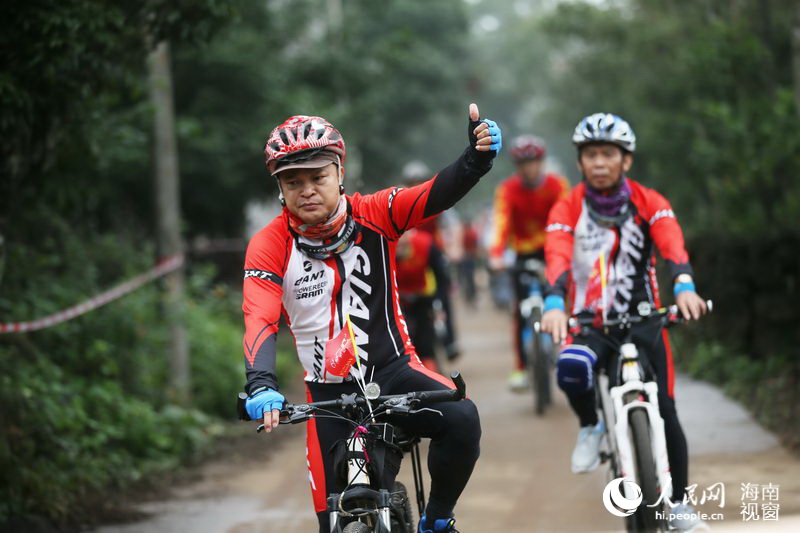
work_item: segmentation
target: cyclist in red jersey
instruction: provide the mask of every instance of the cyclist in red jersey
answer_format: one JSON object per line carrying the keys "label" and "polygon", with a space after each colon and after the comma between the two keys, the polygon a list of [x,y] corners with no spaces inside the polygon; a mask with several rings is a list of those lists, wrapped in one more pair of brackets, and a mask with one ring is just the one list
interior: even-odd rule
{"label": "cyclist in red jersey", "polygon": [[[592,375],[595,367],[608,361],[609,346],[594,337],[568,337],[565,300],[571,301],[571,314],[595,315],[602,313],[612,317],[618,314],[645,311],[661,306],[655,274],[655,254],[656,248],[669,267],[676,303],[686,319],[697,319],[707,311],[705,302],[696,293],[682,232],[669,202],[660,194],[627,177],[632,164],[636,141],[633,131],[626,121],[612,114],[596,113],[583,119],[574,130],[573,141],[578,150],[578,166],[584,179],[569,195],[554,206],[549,216],[545,248],[547,286],[542,327],[557,343],[566,339],[557,363],[557,380],[578,417],[581,428],[571,461],[574,473],[591,471],[599,465],[599,442],[603,429],[597,417]],[[657,324],[643,324],[632,329],[633,339],[652,367],[657,378],[659,407],[664,423],[673,484],[671,502],[682,501],[688,483],[688,454],[686,440],[675,410],[673,362],[667,335]],[[673,516],[685,517],[670,522],[674,529],[689,530],[703,521],[686,517],[695,516],[690,506],[683,503],[671,511]],[[607,272],[605,281],[600,279],[601,272]]]}
{"label": "cyclist in red jersey", "polygon": [[436,244],[432,235],[416,227],[405,233],[398,242],[396,260],[396,276],[402,311],[407,323],[410,338],[424,366],[432,370],[440,370],[435,354],[436,348],[435,311],[434,300],[450,290],[450,282],[445,259],[443,253]]}
{"label": "cyclist in red jersey", "polygon": [[[344,195],[345,142],[335,127],[320,117],[294,116],[273,130],[265,146],[268,170],[277,180],[284,211],[251,239],[245,259],[243,308],[246,328],[244,339],[246,386],[245,407],[251,419],[263,419],[267,433],[277,427],[284,397],[280,394],[275,371],[276,357],[275,344],[281,312],[285,316],[304,370],[308,401],[325,401],[358,391],[352,375],[342,378],[324,372],[325,344],[340,333],[349,315],[365,378],[378,384],[385,395],[411,391],[453,388],[451,381],[425,368],[419,361],[403,320],[395,280],[395,248],[397,239],[406,231],[458,202],[490,168],[501,145],[501,131],[493,121],[479,118],[477,105],[470,105],[469,146],[457,160],[421,185],[405,189],[394,187],[369,195]],[[453,508],[469,478],[479,454],[480,424],[477,411],[471,400],[436,405],[442,416],[426,413],[396,422],[410,434],[431,438],[428,463],[432,483],[429,501],[419,526],[419,532],[454,531]],[[318,417],[307,424],[307,460],[314,504],[322,533],[330,530],[325,496],[343,488],[334,471],[331,445],[347,436],[351,428],[339,420]]]}
{"label": "cyclist in red jersey", "polygon": [[514,251],[516,256],[512,272],[515,299],[513,327],[515,358],[515,366],[508,379],[508,384],[512,391],[521,391],[528,387],[528,374],[525,370],[527,362],[523,350],[523,321],[517,304],[528,296],[528,287],[525,281],[523,266],[526,260],[533,258],[544,260],[545,227],[550,210],[557,201],[569,192],[569,184],[565,178],[555,173],[543,173],[543,166],[546,150],[545,142],[537,136],[523,135],[516,138],[511,142],[510,153],[516,167],[516,172],[500,184],[496,190],[494,208],[494,236],[489,252],[489,266],[495,272],[506,268],[503,256],[507,247]]}

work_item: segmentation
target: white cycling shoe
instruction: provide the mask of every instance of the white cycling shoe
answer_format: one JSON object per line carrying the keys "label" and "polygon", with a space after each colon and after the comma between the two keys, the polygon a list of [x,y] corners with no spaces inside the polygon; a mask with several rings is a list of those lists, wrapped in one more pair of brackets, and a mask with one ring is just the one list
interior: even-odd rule
{"label": "white cycling shoe", "polygon": [[668,522],[670,530],[681,532],[702,531],[710,530],[708,523],[701,519],[696,511],[690,504],[684,503],[681,503],[668,510],[669,516]]}
{"label": "white cycling shoe", "polygon": [[604,432],[604,424],[600,420],[596,425],[582,427],[579,432],[576,444],[571,457],[571,469],[573,473],[584,473],[593,471],[600,465],[600,457],[599,450],[601,438]]}

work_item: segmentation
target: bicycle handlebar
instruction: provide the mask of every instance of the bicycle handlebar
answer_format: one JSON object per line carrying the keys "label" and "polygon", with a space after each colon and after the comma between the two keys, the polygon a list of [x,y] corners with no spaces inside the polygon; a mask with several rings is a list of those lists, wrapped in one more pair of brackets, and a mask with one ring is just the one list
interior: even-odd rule
{"label": "bicycle handlebar", "polygon": [[[574,316],[569,318],[568,324],[570,329],[581,327],[591,327],[596,329],[613,326],[625,326],[640,323],[657,318],[663,319],[665,328],[676,324],[686,322],[686,319],[681,316],[677,305],[674,304],[670,306],[659,308],[644,315],[639,315],[623,314],[611,319],[602,320],[602,318],[596,316],[586,317]],[[709,313],[713,310],[713,300],[707,300],[706,303]]]}
{"label": "bicycle handlebar", "polygon": [[[462,376],[459,372],[453,371],[450,376],[456,387],[455,389],[443,390],[418,391],[392,395],[383,395],[371,400],[374,412],[390,410],[400,413],[413,414],[412,408],[421,402],[435,402],[458,401],[466,397],[466,386]],[[317,411],[332,410],[344,410],[354,407],[364,407],[368,405],[366,397],[357,393],[347,395],[343,394],[340,399],[298,404],[285,404],[280,413],[280,424],[292,424],[304,422],[313,417]],[[258,432],[264,427],[259,425]]]}

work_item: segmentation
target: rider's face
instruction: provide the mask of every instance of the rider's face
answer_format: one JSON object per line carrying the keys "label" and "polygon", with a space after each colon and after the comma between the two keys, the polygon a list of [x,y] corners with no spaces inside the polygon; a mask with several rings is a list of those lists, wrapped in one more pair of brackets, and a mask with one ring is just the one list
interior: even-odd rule
{"label": "rider's face", "polygon": [[310,169],[298,168],[285,170],[279,174],[279,185],[283,193],[287,209],[306,224],[316,224],[324,221],[332,214],[339,201],[339,187],[342,177],[337,164],[332,163],[324,167]]}
{"label": "rider's face", "polygon": [[543,159],[535,159],[520,162],[516,164],[517,171],[525,182],[530,185],[535,184],[541,174],[543,163]]}
{"label": "rider's face", "polygon": [[624,151],[615,144],[607,143],[598,143],[584,146],[580,150],[577,164],[579,169],[583,174],[590,185],[599,190],[606,190],[615,186],[620,180],[623,174],[629,171],[632,164],[633,158],[631,154]]}

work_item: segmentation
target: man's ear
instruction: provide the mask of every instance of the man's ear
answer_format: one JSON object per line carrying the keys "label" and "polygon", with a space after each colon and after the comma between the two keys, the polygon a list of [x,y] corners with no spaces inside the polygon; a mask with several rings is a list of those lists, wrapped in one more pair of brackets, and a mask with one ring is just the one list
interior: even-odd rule
{"label": "man's ear", "polygon": [[633,155],[629,152],[624,152],[623,157],[622,168],[624,173],[628,172],[632,166],[633,162]]}

